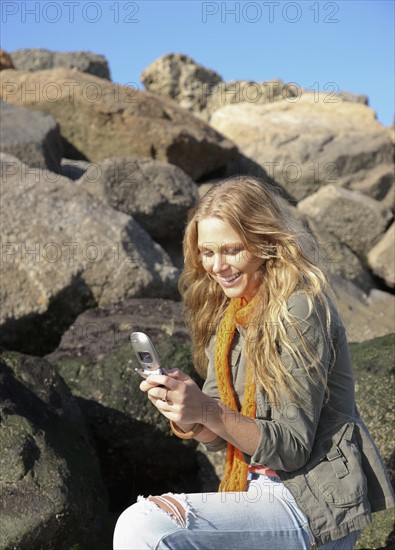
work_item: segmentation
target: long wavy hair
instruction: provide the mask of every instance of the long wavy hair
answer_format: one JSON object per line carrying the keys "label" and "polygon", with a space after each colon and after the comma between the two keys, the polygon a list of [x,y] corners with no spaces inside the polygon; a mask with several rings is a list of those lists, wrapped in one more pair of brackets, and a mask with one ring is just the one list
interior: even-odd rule
{"label": "long wavy hair", "polygon": [[[208,361],[205,350],[216,331],[229,302],[219,284],[205,271],[198,247],[198,222],[204,219],[214,217],[226,222],[238,233],[244,249],[264,260],[256,275],[257,287],[253,317],[246,327],[244,351],[247,359],[252,365],[256,383],[266,391],[270,402],[276,402],[285,396],[295,400],[303,398],[298,393],[296,382],[280,358],[284,352],[297,360],[315,380],[325,380],[314,349],[310,349],[287,306],[287,301],[293,292],[300,290],[305,292],[309,306],[309,315],[319,302],[326,310],[326,327],[322,327],[329,336],[330,312],[325,293],[326,277],[322,270],[303,250],[300,233],[293,227],[288,214],[282,207],[273,189],[257,178],[249,176],[236,176],[213,185],[190,212],[183,242],[184,266],[179,282],[179,289],[183,299],[187,324],[191,334],[195,368],[201,376],[206,377]],[[286,329],[290,325],[293,329],[302,346],[294,346],[295,333]]]}

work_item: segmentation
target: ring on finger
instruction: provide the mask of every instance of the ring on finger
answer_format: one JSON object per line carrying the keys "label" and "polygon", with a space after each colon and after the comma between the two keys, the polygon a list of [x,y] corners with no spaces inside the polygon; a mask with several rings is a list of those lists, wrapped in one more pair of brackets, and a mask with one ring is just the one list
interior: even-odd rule
{"label": "ring on finger", "polygon": [[170,390],[166,389],[165,395],[163,401],[168,404],[170,405],[174,404],[169,400],[168,401],[168,396],[167,398],[168,392]]}

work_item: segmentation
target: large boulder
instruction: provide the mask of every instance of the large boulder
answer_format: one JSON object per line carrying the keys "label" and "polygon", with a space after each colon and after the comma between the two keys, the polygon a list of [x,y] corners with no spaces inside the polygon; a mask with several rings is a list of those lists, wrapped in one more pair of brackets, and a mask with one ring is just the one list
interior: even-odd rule
{"label": "large boulder", "polygon": [[[130,217],[109,207],[62,176],[37,169],[28,168],[14,157],[2,154],[0,164],[2,172],[2,264],[1,307],[2,342],[5,346],[31,353],[40,353],[57,342],[62,332],[82,310],[95,304],[103,305],[136,296],[178,297],[177,284],[178,272],[163,249]],[[44,346],[41,350],[35,346]]]}
{"label": "large boulder", "polygon": [[[78,158],[97,162],[109,157],[122,157],[139,156],[165,161],[180,167],[195,181],[210,171],[225,167],[236,155],[236,146],[212,128],[168,99],[150,93],[119,85],[87,74],[65,69],[55,69],[26,73],[10,70],[3,71],[2,100],[52,114],[61,125],[61,133],[65,143],[65,157]],[[34,86],[37,94],[27,93]]]}
{"label": "large boulder", "polygon": [[21,160],[25,164],[39,168],[47,168],[54,172],[59,172],[63,150],[59,126],[55,119],[47,113],[34,111],[13,105],[0,101],[1,128],[0,129],[0,151],[13,155]]}
{"label": "large boulder", "polygon": [[285,189],[294,200],[298,201],[318,190],[322,185],[331,184],[340,185],[345,176],[357,172],[374,170],[380,164],[392,165],[393,159],[393,145],[388,131],[376,120],[374,111],[363,104],[343,101],[339,98],[332,98],[332,102],[323,96],[317,97],[312,93],[305,93],[298,97],[289,97],[284,100],[265,104],[255,104],[247,102],[225,106],[215,111],[209,120],[211,125],[236,143],[243,154],[257,163],[264,169],[270,178]]}
{"label": "large boulder", "polygon": [[328,278],[329,284],[333,282],[336,286],[344,280],[352,283],[362,290],[366,292],[375,287],[375,282],[367,267],[361,261],[353,251],[336,236],[328,231],[319,219],[315,219],[304,214],[302,210],[292,205],[280,195],[277,197],[282,209],[285,213],[289,224],[298,236],[301,246],[310,259],[319,265]]}
{"label": "large boulder", "polygon": [[159,413],[138,387],[142,379],[134,370],[138,365],[130,343],[130,334],[137,330],[148,333],[158,351],[162,366],[166,368],[177,367],[194,376],[190,350],[190,341],[182,319],[182,303],[167,300],[151,299],[132,299],[115,306],[88,310],[81,315],[64,335],[58,348],[46,357],[56,368],[71,388],[87,418],[91,430],[98,445],[104,479],[109,491],[111,509],[120,510],[135,500],[138,494],[158,493],[165,491],[194,491],[198,489],[196,482],[197,463],[194,450],[197,445],[191,441],[183,443],[171,434],[168,421]]}
{"label": "large boulder", "polygon": [[222,78],[218,73],[195,62],[191,57],[177,53],[170,53],[162,56],[149,65],[141,74],[141,81],[147,90],[158,95],[170,97],[179,103],[181,107],[194,111],[200,112],[205,108],[208,94],[218,83],[222,82]]}
{"label": "large boulder", "polygon": [[75,69],[79,71],[91,74],[98,77],[110,80],[110,73],[108,63],[104,56],[90,52],[83,51],[69,52],[56,52],[45,49],[30,48],[16,50],[10,53],[10,55],[14,68],[19,71],[37,71],[56,68],[60,68]]}
{"label": "large boulder", "polygon": [[72,547],[106,549],[112,542],[107,532],[107,494],[101,478],[99,462],[90,442],[84,419],[77,403],[63,380],[48,361],[11,352],[2,352],[0,356],[0,449],[0,548],[7,549],[29,550],[33,549],[68,550]]}
{"label": "large boulder", "polygon": [[392,217],[391,211],[379,202],[365,195],[332,185],[328,185],[298,203],[298,210],[316,220],[328,231],[337,237],[340,241],[344,243],[360,257],[365,258],[371,248],[385,231]]}
{"label": "large boulder", "polygon": [[380,240],[369,252],[368,257],[368,262],[374,274],[384,280],[385,284],[392,289],[395,288],[395,223],[393,223]]}
{"label": "large boulder", "polygon": [[78,181],[79,185],[114,208],[131,216],[154,238],[160,240],[177,237],[184,229],[188,209],[194,205],[198,197],[197,187],[191,178],[176,166],[160,161],[135,157],[107,159],[100,163],[92,164]]}

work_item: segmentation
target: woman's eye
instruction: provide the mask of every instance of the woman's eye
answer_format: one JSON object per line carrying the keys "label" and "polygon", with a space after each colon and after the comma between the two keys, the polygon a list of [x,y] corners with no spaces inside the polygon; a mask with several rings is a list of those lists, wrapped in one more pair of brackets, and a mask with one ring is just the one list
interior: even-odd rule
{"label": "woman's eye", "polygon": [[222,253],[225,255],[232,255],[234,256],[240,253],[241,251],[241,249],[239,248],[235,249],[231,248],[233,249],[227,249]]}
{"label": "woman's eye", "polygon": [[204,258],[208,258],[212,256],[213,254],[213,252],[208,250],[204,250],[200,252],[201,256],[206,257]]}

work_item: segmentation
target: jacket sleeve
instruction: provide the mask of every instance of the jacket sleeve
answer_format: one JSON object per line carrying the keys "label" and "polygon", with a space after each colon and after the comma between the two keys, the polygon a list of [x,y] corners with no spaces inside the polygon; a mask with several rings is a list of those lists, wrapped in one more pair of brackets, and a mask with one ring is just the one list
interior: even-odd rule
{"label": "jacket sleeve", "polygon": [[[217,383],[214,362],[215,335],[213,336],[209,343],[209,346],[207,347],[206,354],[209,360],[208,368],[207,373],[207,377],[204,383],[202,390],[205,394],[218,400],[220,400],[219,391]],[[210,451],[214,452],[222,450],[227,447],[227,442],[219,436],[210,443],[201,443],[206,451]]]}
{"label": "jacket sleeve", "polygon": [[[252,465],[263,465],[272,469],[290,472],[300,469],[307,463],[314,443],[316,431],[326,394],[326,381],[331,362],[331,349],[330,340],[327,334],[325,310],[321,304],[314,304],[315,308],[309,315],[307,299],[305,293],[295,293],[289,300],[288,307],[295,319],[294,324],[285,328],[295,347],[299,349],[307,364],[307,359],[295,326],[296,325],[306,340],[308,347],[318,358],[320,371],[325,375],[320,379],[315,368],[305,369],[293,356],[285,351],[279,351],[284,362],[297,385],[298,401],[294,402],[284,399],[276,403],[270,403],[271,411],[271,419],[266,419],[258,417],[254,420],[260,429],[260,439],[256,450],[252,456],[244,454],[245,461]],[[265,399],[261,391],[256,399]]]}

